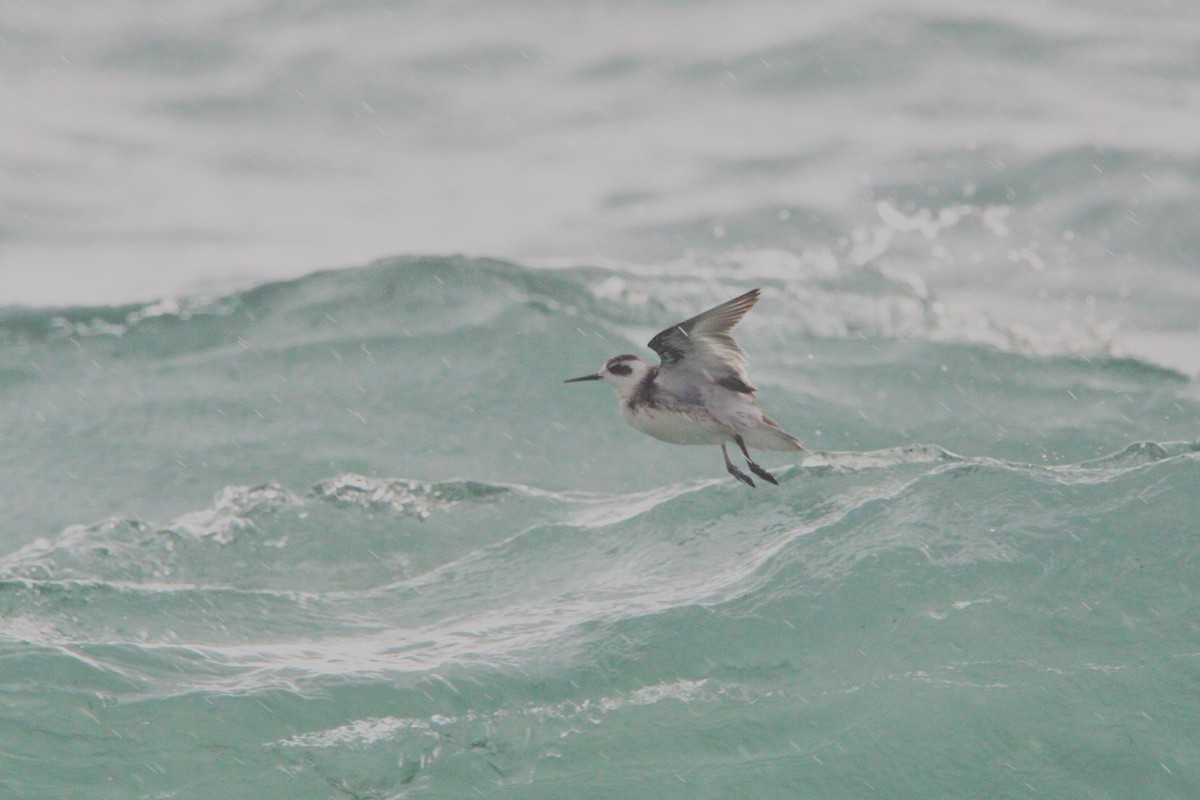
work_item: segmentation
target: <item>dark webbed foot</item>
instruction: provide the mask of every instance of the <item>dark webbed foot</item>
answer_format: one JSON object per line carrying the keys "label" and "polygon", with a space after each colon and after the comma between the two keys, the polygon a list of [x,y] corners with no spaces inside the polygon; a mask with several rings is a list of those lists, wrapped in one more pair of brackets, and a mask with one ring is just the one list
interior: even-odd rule
{"label": "dark webbed foot", "polygon": [[778,485],[777,479],[770,473],[753,461],[747,461],[748,465],[751,471],[756,475],[774,485]]}
{"label": "dark webbed foot", "polygon": [[735,466],[730,465],[729,472],[736,478],[751,487],[755,487],[755,484],[751,478]]}
{"label": "dark webbed foot", "polygon": [[[774,485],[778,485],[778,481],[772,475],[759,465],[752,460],[741,436],[737,434],[735,441],[741,450],[751,471],[756,475]],[[726,457],[727,465],[731,466],[727,456]]]}
{"label": "dark webbed foot", "polygon": [[[724,458],[727,471],[736,478],[751,487],[755,487],[753,480],[741,470],[733,464],[729,458],[724,443],[721,447]],[[769,475],[768,478],[772,482],[776,482]]]}

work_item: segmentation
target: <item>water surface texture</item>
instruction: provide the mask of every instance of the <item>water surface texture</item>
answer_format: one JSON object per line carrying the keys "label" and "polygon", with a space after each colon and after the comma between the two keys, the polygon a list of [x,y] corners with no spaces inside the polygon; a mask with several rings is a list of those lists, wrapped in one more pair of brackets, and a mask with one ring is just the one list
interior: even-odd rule
{"label": "water surface texture", "polygon": [[[28,5],[2,16],[4,91],[23,112],[0,135],[0,545],[0,796],[24,798],[1193,798],[1200,795],[1200,598],[1196,587],[1200,498],[1200,162],[1196,158],[1197,20],[1181,3],[631,3],[113,3]],[[605,385],[560,383],[643,346],[658,329],[759,285],[763,299],[737,329],[765,410],[810,450],[760,456],[782,484],[749,489],[726,475],[717,447],[669,447],[626,428]]]}

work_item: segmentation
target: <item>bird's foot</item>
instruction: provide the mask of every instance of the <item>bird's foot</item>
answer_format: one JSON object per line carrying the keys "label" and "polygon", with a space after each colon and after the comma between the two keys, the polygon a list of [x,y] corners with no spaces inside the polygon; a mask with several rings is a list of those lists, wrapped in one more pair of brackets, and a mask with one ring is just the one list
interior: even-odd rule
{"label": "bird's foot", "polygon": [[751,478],[734,465],[730,464],[728,468],[729,473],[739,480],[751,487],[755,487],[755,484]]}
{"label": "bird's foot", "polygon": [[768,482],[774,485],[778,485],[778,481],[773,475],[757,464],[753,462],[748,462],[748,466],[753,473]]}

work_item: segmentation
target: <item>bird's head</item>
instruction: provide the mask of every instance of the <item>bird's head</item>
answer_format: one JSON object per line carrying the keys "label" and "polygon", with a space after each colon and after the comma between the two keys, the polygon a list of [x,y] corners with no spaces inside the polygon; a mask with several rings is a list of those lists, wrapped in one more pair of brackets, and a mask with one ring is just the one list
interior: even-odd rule
{"label": "bird's head", "polygon": [[600,372],[566,380],[565,383],[597,380],[601,380],[612,386],[623,397],[631,395],[642,380],[650,368],[648,364],[636,356],[626,354],[610,358]]}

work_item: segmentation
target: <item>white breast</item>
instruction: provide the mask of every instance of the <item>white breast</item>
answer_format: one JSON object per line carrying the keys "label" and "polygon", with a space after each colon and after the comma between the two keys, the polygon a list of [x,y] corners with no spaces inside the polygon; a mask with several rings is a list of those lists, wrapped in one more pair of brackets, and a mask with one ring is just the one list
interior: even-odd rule
{"label": "white breast", "polygon": [[700,408],[694,407],[684,410],[638,405],[631,408],[627,402],[621,402],[622,414],[630,426],[659,440],[671,443],[688,445],[719,444],[732,439],[732,431]]}

